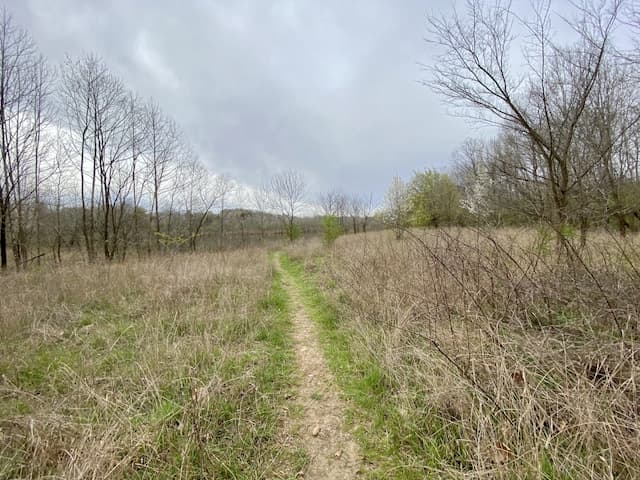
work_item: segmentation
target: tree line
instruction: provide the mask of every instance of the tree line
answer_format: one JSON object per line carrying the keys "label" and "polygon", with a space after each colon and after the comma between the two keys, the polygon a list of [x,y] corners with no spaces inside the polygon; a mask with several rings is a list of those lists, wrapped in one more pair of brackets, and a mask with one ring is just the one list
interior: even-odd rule
{"label": "tree line", "polygon": [[[395,178],[387,193],[384,210],[388,223],[398,228],[415,225],[465,224],[469,222],[500,225],[543,223],[554,229],[561,243],[578,231],[584,244],[589,229],[613,227],[622,235],[640,229],[640,98],[638,89],[640,74],[640,54],[636,44],[630,43],[640,26],[640,15],[635,3],[621,0],[572,3],[572,11],[562,16],[553,12],[551,1],[536,3],[528,16],[515,11],[509,1],[468,0],[464,8],[449,16],[429,17],[429,43],[439,54],[427,68],[431,76],[424,82],[460,113],[482,125],[492,126],[497,133],[489,140],[468,139],[458,149],[454,168],[450,175],[433,172],[419,172],[406,184]],[[559,38],[554,27],[559,20],[572,35]]]}
{"label": "tree line", "polygon": [[170,249],[196,250],[202,242],[209,248],[225,248],[226,243],[242,244],[272,236],[296,239],[302,232],[319,232],[319,220],[300,220],[308,195],[306,182],[302,174],[294,171],[280,172],[264,182],[263,186],[244,193],[242,201],[253,209],[229,208],[230,198],[242,196],[239,186],[226,175],[211,173],[199,159],[183,130],[153,98],[144,98],[131,89],[95,54],[67,57],[61,65],[51,65],[40,53],[28,32],[16,24],[7,10],[2,8],[0,17],[0,268],[6,270],[12,257],[16,268],[21,269],[46,254],[61,263],[64,251],[77,250],[89,261],[123,259],[132,254],[139,256]]}
{"label": "tree line", "polygon": [[63,64],[54,67],[40,54],[28,32],[16,25],[7,10],[3,9],[0,13],[0,140],[2,160],[0,175],[0,256],[2,269],[6,269],[11,254],[18,269],[48,250],[60,261],[63,243],[81,244],[90,262],[101,256],[107,259],[124,258],[130,250],[150,253],[171,235],[173,224],[178,222],[183,235],[194,249],[207,213],[230,192],[233,184],[227,177],[210,173],[199,160],[176,122],[166,114],[155,100],[142,98],[130,89],[94,53],[75,58],[67,57]]}

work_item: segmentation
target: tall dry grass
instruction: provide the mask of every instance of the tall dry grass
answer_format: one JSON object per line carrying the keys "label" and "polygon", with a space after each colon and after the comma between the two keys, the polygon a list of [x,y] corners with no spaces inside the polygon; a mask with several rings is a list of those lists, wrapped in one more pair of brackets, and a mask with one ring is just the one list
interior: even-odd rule
{"label": "tall dry grass", "polygon": [[[272,291],[273,272],[265,250],[252,249],[222,254],[177,255],[117,264],[79,264],[0,276],[0,470],[0,478],[264,478],[292,477],[305,459],[290,438],[282,437],[280,431],[291,358],[283,332],[282,298]],[[290,450],[280,450],[282,443]]]}
{"label": "tall dry grass", "polygon": [[408,232],[400,242],[387,233],[342,237],[322,260],[312,264],[323,272],[325,290],[338,292],[341,317],[353,334],[352,348],[368,353],[384,368],[387,394],[399,418],[389,420],[389,431],[403,459],[412,469],[438,477],[509,478],[640,478],[640,407],[636,383],[640,379],[638,341],[640,310],[640,242],[637,237],[623,240],[605,233],[594,234],[584,250],[571,243],[572,259],[558,253],[553,236],[544,231],[522,230],[481,231],[449,229]]}

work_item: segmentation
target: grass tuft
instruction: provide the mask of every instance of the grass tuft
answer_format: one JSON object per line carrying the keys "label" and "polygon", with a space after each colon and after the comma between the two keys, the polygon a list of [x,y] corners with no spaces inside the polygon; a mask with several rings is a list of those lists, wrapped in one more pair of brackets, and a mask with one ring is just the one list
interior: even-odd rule
{"label": "grass tuft", "polygon": [[[4,307],[0,307],[3,342],[0,346],[0,478],[64,477],[69,478],[294,478],[308,461],[302,445],[285,430],[289,406],[287,398],[295,380],[294,357],[289,332],[288,299],[263,250],[249,250],[239,253],[187,255],[111,265],[70,266],[49,274],[14,274],[13,285],[7,276],[0,279],[14,309],[10,320]],[[35,285],[44,289],[42,295],[23,297],[18,289]]]}

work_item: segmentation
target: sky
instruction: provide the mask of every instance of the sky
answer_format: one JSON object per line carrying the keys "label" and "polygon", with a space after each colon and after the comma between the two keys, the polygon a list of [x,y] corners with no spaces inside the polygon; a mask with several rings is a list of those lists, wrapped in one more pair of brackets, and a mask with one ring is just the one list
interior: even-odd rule
{"label": "sky", "polygon": [[20,25],[29,31],[42,53],[54,64],[62,63],[66,55],[76,56],[91,52],[101,57],[126,85],[142,95],[154,98],[185,132],[201,161],[215,173],[225,174],[250,189],[281,171],[292,169],[305,175],[311,195],[336,189],[381,200],[394,174],[409,179],[413,171],[431,168],[447,170],[452,153],[467,136],[484,136],[486,132],[458,117],[422,82],[429,76],[420,65],[431,61],[429,45],[425,42],[427,14],[452,8],[448,0],[323,0],[9,0],[1,1]]}

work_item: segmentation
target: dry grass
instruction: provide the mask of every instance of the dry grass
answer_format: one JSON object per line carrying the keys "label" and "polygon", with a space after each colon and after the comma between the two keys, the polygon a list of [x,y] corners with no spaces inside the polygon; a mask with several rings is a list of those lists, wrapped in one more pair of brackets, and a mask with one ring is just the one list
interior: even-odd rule
{"label": "dry grass", "polygon": [[0,276],[0,340],[0,478],[224,478],[293,478],[306,460],[303,451],[281,431],[292,374],[292,354],[287,334],[286,300],[263,249],[224,254],[183,255],[109,265],[78,265]]}
{"label": "dry grass", "polygon": [[603,233],[591,237],[587,250],[576,248],[573,262],[557,256],[554,240],[544,232],[509,230],[486,233],[463,230],[412,231],[400,242],[387,233],[342,237],[328,254],[312,261],[308,251],[290,253],[306,260],[308,269],[320,270],[324,291],[334,295],[341,319],[350,333],[349,348],[373,359],[383,372],[379,379],[387,406],[381,428],[395,452],[401,478],[425,476],[464,478],[640,478],[640,408],[637,397],[640,290],[638,238],[620,241]]}

